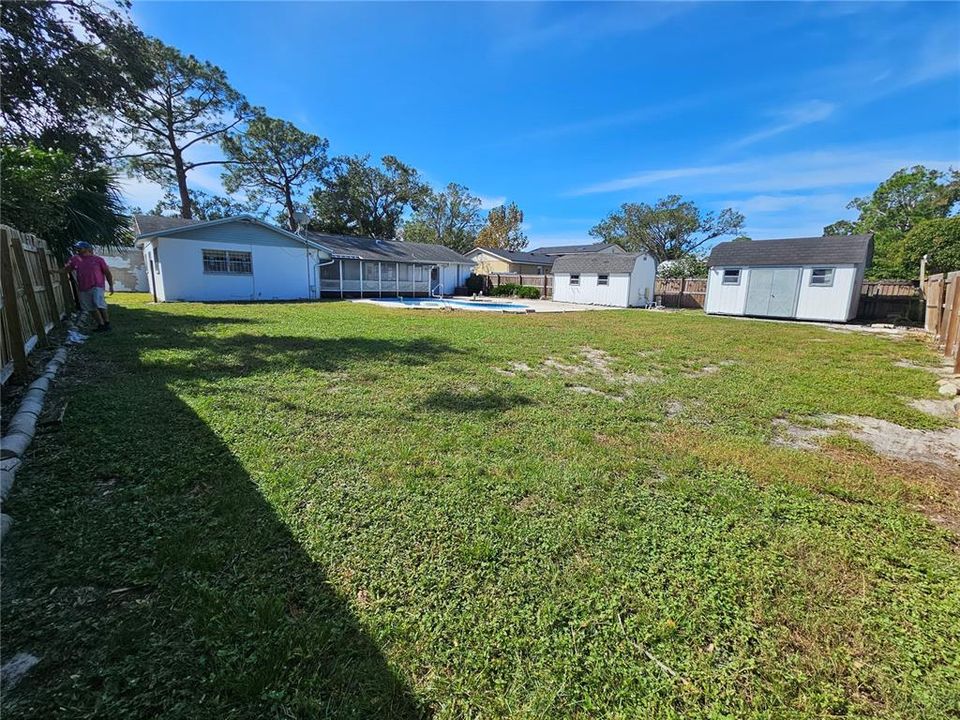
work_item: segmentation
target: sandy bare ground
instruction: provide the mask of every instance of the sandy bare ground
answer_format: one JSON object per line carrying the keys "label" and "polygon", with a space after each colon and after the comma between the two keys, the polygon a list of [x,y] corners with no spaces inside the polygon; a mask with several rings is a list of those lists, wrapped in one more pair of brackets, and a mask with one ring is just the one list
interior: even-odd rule
{"label": "sandy bare ground", "polygon": [[953,427],[936,430],[926,430],[906,428],[895,423],[871,417],[827,414],[813,418],[820,426],[803,426],[794,424],[784,419],[774,420],[778,432],[773,440],[774,444],[809,450],[816,450],[820,439],[844,434],[867,444],[878,454],[893,459],[934,465],[951,472],[960,471],[960,428]]}

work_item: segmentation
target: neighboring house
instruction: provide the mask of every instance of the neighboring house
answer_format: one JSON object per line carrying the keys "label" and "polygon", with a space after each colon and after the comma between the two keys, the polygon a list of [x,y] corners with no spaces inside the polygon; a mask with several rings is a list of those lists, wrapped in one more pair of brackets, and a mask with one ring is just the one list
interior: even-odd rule
{"label": "neighboring house", "polygon": [[138,215],[134,219],[138,245],[142,251],[150,289],[157,301],[243,301],[308,299],[317,297],[318,265],[332,260],[332,254],[312,241],[248,215],[203,222],[158,216]]}
{"label": "neighboring house", "polygon": [[565,255],[556,259],[553,268],[554,283],[553,290],[553,301],[624,307],[642,306],[652,301],[656,276],[656,261],[647,254],[617,252],[611,253],[584,253]]}
{"label": "neighboring house", "polygon": [[142,251],[138,248],[116,248],[96,247],[96,253],[104,259],[111,270],[114,282],[114,289],[118,292],[149,292],[150,286]]}
{"label": "neighboring house", "polygon": [[465,254],[475,262],[474,272],[483,275],[487,275],[503,273],[518,274],[541,275],[549,273],[556,257],[537,253],[478,247]]}
{"label": "neighboring house", "polygon": [[135,225],[146,268],[150,289],[158,301],[188,300],[199,301],[243,301],[315,299],[322,297],[346,297],[449,294],[469,276],[473,262],[445,246],[309,233],[296,234],[247,215],[206,222],[143,215],[135,217]]}
{"label": "neighboring house", "polygon": [[330,235],[308,232],[305,237],[331,254],[333,262],[320,265],[318,293],[323,297],[394,297],[402,295],[429,295],[441,292],[447,296],[464,283],[473,270],[473,260],[443,245]]}
{"label": "neighboring house", "polygon": [[731,242],[721,243],[714,248],[708,260],[709,270],[705,306],[706,313],[845,322],[856,318],[864,273],[872,260],[873,235],[862,235]]}
{"label": "neighboring house", "polygon": [[601,242],[597,243],[582,245],[560,246],[549,246],[534,249],[532,252],[542,255],[559,256],[571,254],[594,253],[624,253],[625,251],[618,245],[611,243]]}

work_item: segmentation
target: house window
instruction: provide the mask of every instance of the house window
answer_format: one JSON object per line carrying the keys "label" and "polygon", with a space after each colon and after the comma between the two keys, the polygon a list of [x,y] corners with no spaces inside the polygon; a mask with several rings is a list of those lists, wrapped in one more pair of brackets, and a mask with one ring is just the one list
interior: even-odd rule
{"label": "house window", "polygon": [[724,269],[722,284],[725,285],[739,285],[741,277],[741,269]]}
{"label": "house window", "polygon": [[609,274],[598,274],[597,285],[600,286],[605,286],[609,285]]}
{"label": "house window", "polygon": [[830,287],[833,285],[834,273],[834,268],[815,268],[811,271],[810,284],[812,286],[825,287]]}
{"label": "house window", "polygon": [[579,286],[580,282],[580,274],[571,274],[569,282],[570,286]]}
{"label": "house window", "polygon": [[247,275],[252,274],[252,254],[248,252],[212,250],[203,250],[203,269],[205,273],[228,274],[242,274]]}

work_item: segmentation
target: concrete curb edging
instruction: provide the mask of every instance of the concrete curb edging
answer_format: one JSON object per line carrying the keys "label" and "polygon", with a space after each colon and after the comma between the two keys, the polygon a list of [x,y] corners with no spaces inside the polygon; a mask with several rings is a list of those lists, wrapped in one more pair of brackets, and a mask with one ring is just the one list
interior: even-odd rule
{"label": "concrete curb edging", "polygon": [[[35,434],[38,420],[42,412],[47,394],[57,374],[67,359],[67,346],[63,345],[57,349],[41,375],[29,385],[16,412],[7,427],[7,434],[0,438],[0,509],[10,491],[23,457]],[[19,653],[0,667],[0,686],[3,692],[9,692],[41,659],[29,653]],[[15,522],[9,514],[0,513],[0,541]],[[75,322],[68,322],[68,330],[76,331]]]}
{"label": "concrete curb edging", "polygon": [[[33,439],[38,419],[42,412],[46,395],[55,377],[67,359],[67,348],[60,347],[45,367],[44,372],[29,385],[16,412],[8,425],[7,434],[0,438],[0,504],[6,498],[12,486],[23,456]],[[10,516],[3,514],[0,518],[0,540],[12,524]]]}

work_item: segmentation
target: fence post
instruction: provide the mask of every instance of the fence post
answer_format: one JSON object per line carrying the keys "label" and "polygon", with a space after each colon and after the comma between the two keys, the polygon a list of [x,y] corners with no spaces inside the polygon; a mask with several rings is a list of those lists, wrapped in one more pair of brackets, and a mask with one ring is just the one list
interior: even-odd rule
{"label": "fence post", "polygon": [[49,252],[46,246],[46,242],[38,238],[36,242],[38,248],[42,279],[44,286],[52,321],[56,325],[60,320],[62,316],[54,293],[54,289],[51,277],[50,261]]}
{"label": "fence post", "polygon": [[10,349],[14,365],[13,376],[18,382],[22,382],[28,377],[29,371],[25,349],[25,340],[19,310],[16,284],[13,276],[10,247],[10,234],[7,228],[3,226],[0,230],[0,286],[3,292],[3,301],[4,323],[7,327],[10,341]]}
{"label": "fence post", "polygon": [[21,282],[27,302],[27,305],[38,341],[42,345],[47,345],[47,335],[42,315],[36,297],[34,285],[27,264],[26,257],[19,231],[12,231],[11,236],[11,249],[18,265]]}
{"label": "fence post", "polygon": [[940,281],[936,290],[936,309],[937,307],[936,321],[933,329],[937,340],[941,341],[943,337],[942,329],[945,311],[946,297],[946,293],[948,285],[947,280],[947,274],[943,273]]}

